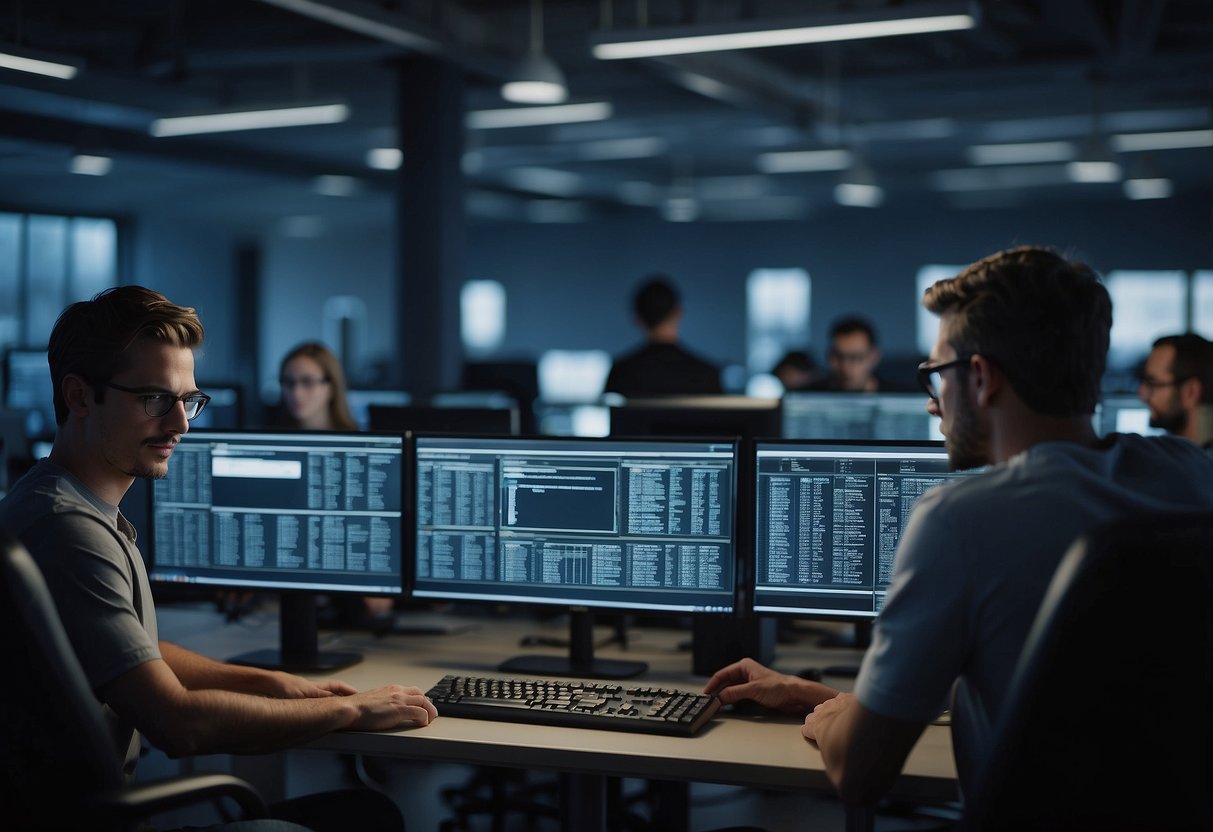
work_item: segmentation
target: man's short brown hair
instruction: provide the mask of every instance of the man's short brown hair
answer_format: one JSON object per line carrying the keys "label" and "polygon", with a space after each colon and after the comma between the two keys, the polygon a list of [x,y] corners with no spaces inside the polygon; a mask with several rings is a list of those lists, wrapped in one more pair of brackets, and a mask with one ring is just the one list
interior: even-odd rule
{"label": "man's short brown hair", "polygon": [[192,349],[199,347],[204,340],[204,329],[194,309],[173,304],[162,293],[140,286],[123,286],[105,290],[90,300],[71,304],[59,316],[49,339],[48,356],[54,392],[54,402],[57,424],[66,423],[68,409],[62,395],[62,381],[67,374],[79,374],[93,386],[95,401],[103,402],[106,383],[130,365],[129,349],[139,342],[150,341]]}
{"label": "man's short brown hair", "polygon": [[1097,404],[1108,351],[1112,304],[1107,291],[1092,268],[1045,248],[1024,246],[993,254],[967,267],[955,277],[942,280],[927,289],[922,304],[934,314],[956,313],[949,340],[958,355],[982,354],[1004,371],[1012,388],[1029,408],[1043,414],[1058,416],[1090,415]]}

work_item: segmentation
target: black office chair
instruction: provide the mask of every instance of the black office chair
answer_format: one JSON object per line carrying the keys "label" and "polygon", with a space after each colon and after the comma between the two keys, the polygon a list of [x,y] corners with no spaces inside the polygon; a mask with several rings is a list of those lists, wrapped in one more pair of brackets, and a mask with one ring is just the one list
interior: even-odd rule
{"label": "black office chair", "polygon": [[1213,513],[1144,515],[1127,518],[1096,528],[1073,545],[1059,566],[1025,646],[996,735],[993,758],[965,809],[968,830],[1213,830]]}
{"label": "black office chair", "polygon": [[5,668],[6,681],[0,686],[0,817],[7,829],[131,830],[153,815],[194,804],[228,798],[236,802],[246,818],[264,817],[266,806],[255,790],[244,781],[226,774],[197,774],[138,784],[127,784],[98,702],[71,647],[41,573],[24,546],[0,530],[0,666]]}

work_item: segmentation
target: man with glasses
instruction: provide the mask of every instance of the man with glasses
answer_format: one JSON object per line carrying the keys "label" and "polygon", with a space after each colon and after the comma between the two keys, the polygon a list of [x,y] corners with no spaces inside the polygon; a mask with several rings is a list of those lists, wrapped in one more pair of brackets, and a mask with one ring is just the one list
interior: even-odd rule
{"label": "man with glasses", "polygon": [[[158,639],[156,617],[143,560],[135,544],[135,532],[117,507],[135,477],[164,478],[175,447],[209,399],[194,383],[194,352],[203,342],[203,328],[195,312],[143,287],[125,285],[68,307],[55,324],[48,347],[58,429],[51,454],[32,468],[0,503],[0,526],[21,540],[41,568],[79,661],[102,706],[127,774],[133,776],[142,734],[170,755],[262,752],[285,747],[340,729],[391,730],[428,723],[437,712],[416,687],[391,686],[361,693],[339,681],[313,682],[294,675],[220,663]],[[400,826],[394,806],[371,808],[390,817]]]}
{"label": "man with glasses", "polygon": [[1196,333],[1165,336],[1155,341],[1142,371],[1138,394],[1150,411],[1150,426],[1163,429],[1171,434],[1187,438],[1208,449],[1213,445],[1213,344]]}
{"label": "man with glasses", "polygon": [[875,371],[881,360],[881,355],[874,327],[865,319],[855,316],[838,319],[831,324],[827,361],[830,371],[828,376],[808,385],[805,389],[819,391],[860,392],[900,392],[904,390],[880,378]]}
{"label": "man with glasses", "polygon": [[950,462],[958,470],[988,465],[988,471],[929,491],[916,504],[896,554],[892,579],[852,696],[744,661],[719,671],[706,686],[728,704],[746,698],[786,710],[814,708],[801,732],[819,745],[829,776],[848,803],[874,803],[888,789],[924,728],[950,701],[956,762],[962,790],[972,790],[991,751],[992,736],[1016,662],[1055,568],[1074,539],[1096,524],[1131,512],[1166,509],[1213,510],[1213,461],[1191,443],[1170,437],[1096,436],[1091,423],[1109,343],[1111,300],[1093,270],[1044,248],[1024,247],[993,254],[927,289],[923,304],[941,318],[939,337],[919,376],[928,395],[927,411],[940,418]]}

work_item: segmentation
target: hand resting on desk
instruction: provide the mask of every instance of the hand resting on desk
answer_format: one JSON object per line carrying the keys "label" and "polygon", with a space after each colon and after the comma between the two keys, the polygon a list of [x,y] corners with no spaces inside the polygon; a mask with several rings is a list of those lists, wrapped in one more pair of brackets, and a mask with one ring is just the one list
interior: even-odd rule
{"label": "hand resting on desk", "polygon": [[412,726],[426,726],[437,716],[436,708],[420,688],[390,685],[358,693],[350,694],[347,701],[358,708],[357,715],[352,723],[346,726],[346,730],[378,731],[395,730]]}
{"label": "hand resting on desk", "polygon": [[772,670],[750,658],[746,658],[718,670],[709,680],[704,688],[704,693],[715,693],[723,704],[733,704],[743,700],[751,700],[765,707],[789,713],[810,711],[819,704],[838,695],[839,691],[820,683]]}

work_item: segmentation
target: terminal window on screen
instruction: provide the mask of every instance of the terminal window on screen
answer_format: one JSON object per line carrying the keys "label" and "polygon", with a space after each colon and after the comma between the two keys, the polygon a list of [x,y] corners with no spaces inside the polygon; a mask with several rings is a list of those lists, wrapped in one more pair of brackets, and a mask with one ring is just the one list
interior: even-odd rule
{"label": "terminal window on screen", "polygon": [[882,607],[892,571],[894,556],[915,503],[927,490],[975,472],[951,472],[944,448],[871,450],[768,446],[757,449],[756,583],[754,604],[756,613],[783,613],[857,619],[874,618]]}
{"label": "terminal window on screen", "polygon": [[457,445],[419,437],[417,451],[417,595],[609,608],[724,612],[732,610],[735,575],[733,515],[735,460],[732,444],[696,449],[637,445],[607,449],[604,443],[548,443]]}

